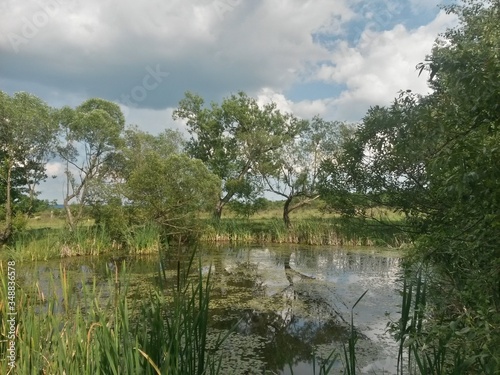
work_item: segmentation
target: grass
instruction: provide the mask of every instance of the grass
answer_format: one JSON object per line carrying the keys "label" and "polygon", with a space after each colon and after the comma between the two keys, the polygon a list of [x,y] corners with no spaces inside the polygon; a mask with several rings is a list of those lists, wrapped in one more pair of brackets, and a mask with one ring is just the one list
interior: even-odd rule
{"label": "grass", "polygon": [[72,232],[63,227],[44,227],[28,229],[16,234],[11,244],[4,246],[0,259],[13,259],[17,261],[33,261],[75,256],[97,256],[107,253],[136,255],[157,253],[160,243],[158,230],[154,226],[148,225],[138,226],[131,228],[125,242],[113,239],[103,227],[85,225]]}
{"label": "grass", "polygon": [[[131,309],[126,296],[126,269],[111,280],[108,289],[113,291],[115,298],[102,298],[95,282],[90,286],[85,285],[80,292],[75,293],[74,284],[65,269],[61,267],[59,280],[52,278],[50,295],[46,296],[34,290],[27,291],[17,286],[15,297],[15,336],[10,329],[9,316],[9,288],[6,262],[0,262],[0,353],[6,353],[11,341],[15,343],[16,360],[14,370],[9,366],[8,361],[0,360],[0,373],[5,374],[134,374],[214,374],[218,372],[219,358],[207,348],[208,306],[210,295],[209,280],[203,281],[200,273],[193,275],[189,268],[183,272],[179,267],[178,283],[170,293],[170,303],[166,302],[163,289],[152,290],[148,297]],[[215,346],[220,345],[225,337],[220,337]],[[116,288],[117,284],[125,287]]]}
{"label": "grass", "polygon": [[[292,226],[287,229],[281,218],[281,210],[277,208],[262,211],[250,218],[237,218],[231,210],[226,210],[222,219],[218,223],[207,217],[200,218],[198,240],[205,242],[266,243],[288,243],[313,245],[398,247],[409,242],[408,238],[397,226],[401,219],[397,215],[380,210],[371,213],[378,219],[346,219],[330,213],[325,213],[314,207],[295,210],[292,215]],[[66,228],[63,217],[45,212],[38,217],[28,219],[26,230],[16,233],[13,242],[3,248],[0,259],[14,259],[18,261],[26,261],[45,260],[53,258],[86,255],[96,256],[111,252],[115,254],[148,254],[157,253],[161,243],[159,230],[152,224],[135,225],[128,228],[119,228],[120,238],[113,238],[112,233],[101,226],[94,225],[93,220],[85,219],[75,231],[71,232]]]}
{"label": "grass", "polygon": [[396,227],[373,220],[347,219],[336,217],[319,219],[311,217],[307,219],[295,220],[292,226],[288,228],[284,225],[283,221],[278,219],[232,219],[224,218],[219,222],[209,222],[201,237],[201,241],[212,242],[224,241],[246,243],[296,243],[312,245],[355,246],[382,246],[399,247],[409,241],[406,235]]}
{"label": "grass", "polygon": [[[195,272],[192,258],[187,262],[178,262],[176,282],[167,287],[167,279],[164,272],[158,272],[160,286],[152,291],[140,302],[131,307],[127,295],[127,272],[125,267],[111,279],[107,288],[111,295],[107,299],[97,287],[96,280],[79,288],[63,266],[51,280],[49,292],[44,295],[36,285],[26,290],[16,283],[15,306],[16,330],[11,330],[8,301],[12,301],[9,286],[8,264],[0,260],[0,353],[8,353],[10,338],[14,331],[17,358],[15,372],[10,369],[7,361],[0,361],[0,373],[7,374],[130,374],[220,374],[220,360],[217,349],[226,337],[208,338],[208,320],[210,297],[210,274],[204,279],[201,274],[201,267]],[[401,318],[390,326],[399,342],[398,369],[400,374],[497,374],[500,364],[498,356],[487,347],[487,337],[498,334],[493,326],[482,326],[478,319],[457,319],[447,322],[435,321],[428,294],[429,270],[418,269],[406,274],[402,285]],[[351,308],[351,335],[343,353],[344,372],[348,374],[356,374],[356,333],[354,329],[353,311],[364,293]],[[328,374],[340,356],[333,352],[317,369],[313,361],[313,373]]]}
{"label": "grass", "polygon": [[[0,262],[0,352],[6,353],[11,341],[15,342],[15,368],[10,368],[8,361],[0,361],[0,374],[83,374],[152,374],[197,375],[222,373],[220,348],[232,330],[209,338],[209,308],[211,288],[210,273],[203,278],[200,265],[197,271],[193,266],[193,257],[186,261],[178,261],[176,282],[167,287],[167,278],[159,271],[158,287],[131,307],[127,294],[127,271],[124,263],[120,273],[110,272],[111,279],[105,288],[111,295],[102,294],[95,279],[91,284],[82,284],[80,290],[76,287],[78,283],[63,266],[51,278],[48,292],[44,294],[37,288],[21,288],[17,283],[15,299],[16,323],[13,331],[8,320],[9,308],[9,284],[7,262]],[[313,361],[313,374],[329,374],[339,358],[333,353],[317,367]],[[345,355],[350,364],[355,363],[355,359]]]}
{"label": "grass", "polygon": [[488,336],[498,334],[498,329],[490,323],[494,320],[489,319],[489,324],[483,326],[473,320],[450,316],[444,321],[433,316],[433,306],[429,302],[429,290],[428,285],[431,281],[432,274],[429,269],[418,267],[415,271],[407,272],[403,280],[402,293],[401,318],[390,326],[392,331],[399,343],[398,366],[398,373],[423,374],[498,374],[500,370],[500,354],[497,344],[489,342]]}

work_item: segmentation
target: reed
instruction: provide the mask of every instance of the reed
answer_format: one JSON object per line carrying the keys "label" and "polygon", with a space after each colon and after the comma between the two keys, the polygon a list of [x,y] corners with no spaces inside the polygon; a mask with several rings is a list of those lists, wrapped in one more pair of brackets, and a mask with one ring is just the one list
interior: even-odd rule
{"label": "reed", "polygon": [[398,321],[391,325],[391,329],[399,343],[398,364],[398,373],[435,374],[498,374],[500,367],[498,347],[494,344],[492,333],[495,328],[490,317],[471,312],[464,315],[447,314],[445,318],[437,315],[438,307],[435,301],[444,298],[450,306],[453,302],[453,298],[451,293],[436,299],[429,287],[437,282],[437,272],[419,264],[413,269],[407,270],[403,279],[402,292],[401,316]]}
{"label": "reed", "polygon": [[218,242],[222,241],[244,243],[296,243],[312,245],[353,246],[380,246],[399,247],[409,242],[409,238],[398,228],[373,221],[366,220],[335,218],[313,218],[297,220],[288,229],[280,219],[222,219],[218,222],[208,221],[200,239],[205,242]]}
{"label": "reed", "polygon": [[[91,286],[82,283],[80,290],[65,269],[61,266],[58,279],[53,278],[50,283],[50,292],[46,296],[37,289],[29,290],[18,287],[16,297],[16,367],[12,372],[6,361],[0,361],[0,373],[5,374],[68,374],[216,374],[218,367],[218,356],[207,349],[208,309],[210,288],[208,280],[204,283],[201,272],[194,276],[189,267],[183,273],[179,267],[179,285],[173,292],[168,304],[162,290],[153,290],[148,298],[131,310],[126,296],[127,290],[126,266],[112,278],[106,288],[108,299],[98,288],[95,279]],[[0,351],[6,354],[9,330],[7,319],[8,307],[3,301],[7,301],[7,283],[4,262],[0,262],[1,280],[0,301]],[[225,337],[221,337],[216,346],[220,345]]]}
{"label": "reed", "polygon": [[366,294],[368,291],[367,289],[358,299],[351,308],[351,316],[350,335],[347,346],[345,345],[343,346],[344,352],[344,365],[346,374],[351,375],[355,375],[357,370],[356,365],[356,345],[358,338],[357,333],[354,327],[354,309],[361,300]]}

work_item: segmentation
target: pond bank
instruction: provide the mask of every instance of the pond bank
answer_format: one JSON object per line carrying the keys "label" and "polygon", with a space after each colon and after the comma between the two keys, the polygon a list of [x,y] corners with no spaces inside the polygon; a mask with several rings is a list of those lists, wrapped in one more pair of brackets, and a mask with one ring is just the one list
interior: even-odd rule
{"label": "pond bank", "polygon": [[[392,248],[399,248],[410,243],[408,236],[401,230],[399,224],[393,222],[389,223],[356,219],[330,218],[314,218],[297,220],[290,228],[286,228],[281,219],[229,219],[225,218],[216,223],[211,220],[200,220],[199,230],[186,238],[171,238],[170,242],[176,245],[186,240],[203,244],[221,243],[246,244],[294,244],[344,246],[374,246]],[[90,255],[95,256],[110,253],[121,255],[157,254],[165,246],[161,244],[159,231],[155,226],[146,224],[123,229],[123,233],[110,232],[104,227],[95,225],[79,227],[75,232],[69,232],[64,228],[38,228],[28,229],[16,236],[11,244],[2,248],[0,259],[22,261],[44,260],[65,257]]]}

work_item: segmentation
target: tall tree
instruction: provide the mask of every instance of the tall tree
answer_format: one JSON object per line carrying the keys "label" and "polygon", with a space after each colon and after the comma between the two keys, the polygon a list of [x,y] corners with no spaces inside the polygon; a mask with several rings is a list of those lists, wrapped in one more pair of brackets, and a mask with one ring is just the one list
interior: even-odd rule
{"label": "tall tree", "polygon": [[[165,160],[181,153],[184,142],[182,135],[177,131],[168,129],[158,135],[154,135],[141,130],[136,126],[130,126],[123,133],[122,142],[115,152],[110,154],[102,169],[107,179],[92,183],[88,193],[89,199],[92,203],[92,215],[95,220],[95,224],[103,227],[114,240],[125,244],[133,227],[155,221],[155,215],[150,208],[146,209],[144,203],[147,199],[139,198],[140,194],[136,193],[141,189],[146,189],[145,183],[141,184],[134,176],[148,168],[150,173],[155,173],[155,167],[151,165],[153,159]],[[158,184],[162,177],[153,174],[153,180],[158,177]],[[160,203],[161,198],[154,197]]]}
{"label": "tall tree", "polygon": [[16,93],[11,97],[0,91],[0,154],[1,158],[0,173],[2,192],[6,195],[1,198],[5,203],[5,224],[0,237],[0,244],[5,242],[12,236],[13,222],[13,196],[28,192],[31,207],[36,196],[36,187],[38,183],[46,178],[45,167],[53,147],[57,127],[57,123],[53,116],[53,112],[49,106],[36,96],[24,92]]}
{"label": "tall tree", "polygon": [[161,157],[166,158],[174,154],[179,154],[183,150],[185,142],[181,133],[175,130],[167,129],[158,135],[154,135],[139,129],[134,125],[125,130],[124,137],[124,143],[121,151],[118,156],[121,161],[122,167],[122,176],[126,179],[129,174],[138,166],[146,161],[147,155],[154,153]]}
{"label": "tall tree", "polygon": [[[67,217],[67,221],[71,231],[75,228],[81,218],[84,205],[88,203],[89,191],[92,185],[107,178],[111,172],[108,166],[121,143],[121,135],[123,131],[125,122],[124,117],[118,105],[95,97],[86,101],[75,109],[67,107],[60,110],[59,116],[63,138],[63,143],[58,148],[58,154],[66,164],[67,183],[64,201],[63,201]],[[70,206],[73,200],[78,204],[76,210]]]}
{"label": "tall tree", "polygon": [[283,210],[283,221],[288,228],[291,224],[289,213],[320,197],[317,186],[321,163],[327,160],[336,160],[336,154],[340,148],[344,139],[352,133],[352,127],[344,123],[333,121],[325,121],[316,115],[311,121],[302,121],[300,132],[295,139],[272,151],[267,159],[258,162],[258,169],[268,191],[285,198]]}
{"label": "tall tree", "polygon": [[146,211],[147,215],[159,225],[168,237],[185,238],[197,230],[196,218],[198,214],[213,207],[219,196],[221,183],[219,178],[209,171],[200,160],[192,159],[183,154],[172,154],[166,158],[158,152],[153,150],[148,150],[142,163],[135,165],[127,181],[127,198]]}
{"label": "tall tree", "polygon": [[[415,258],[432,267],[433,272],[426,277],[429,287],[438,292],[432,294],[433,315],[455,323],[437,326],[433,332],[445,332],[439,339],[456,341],[447,347],[461,348],[463,361],[469,363],[468,372],[498,371],[500,336],[490,337],[490,332],[499,329],[498,317],[500,312],[500,198],[500,79],[500,60],[497,55],[500,50],[500,3],[496,1],[471,1],[447,7],[447,11],[456,14],[460,25],[447,31],[439,38],[426,62],[417,66],[420,71],[428,70],[432,93],[423,97],[403,92],[389,108],[376,107],[369,110],[353,141],[346,145],[341,165],[325,165],[325,174],[322,183],[325,193],[333,197],[343,189],[345,197],[353,197],[352,191],[363,193],[348,201],[355,206],[385,205],[404,212],[417,244]],[[468,340],[453,332],[453,326],[464,327],[473,333],[474,341]],[[438,340],[433,334],[430,340],[419,336],[414,344],[423,343],[432,347]]]}
{"label": "tall tree", "polygon": [[173,115],[174,119],[182,119],[186,121],[191,137],[187,145],[187,151],[192,157],[202,160],[212,172],[222,179],[222,193],[214,211],[214,218],[220,218],[224,206],[232,199],[236,197],[245,198],[251,196],[259,189],[256,166],[260,162],[270,157],[271,153],[294,139],[301,129],[301,122],[292,115],[281,113],[273,103],[259,107],[256,100],[241,92],[223,100],[222,104],[213,103],[208,108],[204,106],[204,101],[200,96],[190,93],[186,93],[185,98],[181,100]]}

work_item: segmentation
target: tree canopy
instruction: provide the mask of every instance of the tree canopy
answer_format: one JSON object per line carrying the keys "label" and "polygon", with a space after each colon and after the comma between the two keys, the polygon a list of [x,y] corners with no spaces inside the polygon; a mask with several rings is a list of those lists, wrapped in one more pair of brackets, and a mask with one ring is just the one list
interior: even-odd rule
{"label": "tree canopy", "polygon": [[286,144],[293,141],[295,136],[301,132],[302,122],[292,115],[281,113],[273,103],[260,107],[255,99],[249,97],[243,93],[233,95],[223,100],[222,104],[211,103],[210,107],[205,107],[204,101],[200,96],[188,92],[180,102],[178,107],[174,112],[174,119],[184,119],[191,135],[186,148],[189,155],[204,162],[210,170],[222,180],[222,193],[215,207],[214,217],[220,218],[223,207],[233,198],[251,198],[260,187],[258,181],[257,164],[264,162],[270,158],[275,152]]}
{"label": "tree canopy", "polygon": [[[341,163],[325,163],[321,185],[330,205],[344,208],[347,213],[365,213],[367,208],[384,206],[405,213],[407,229],[412,234],[416,244],[415,258],[435,270],[427,277],[437,292],[434,296],[434,314],[456,320],[458,325],[469,324],[472,318],[477,329],[483,324],[498,326],[497,316],[500,311],[500,172],[500,58],[500,3],[496,1],[469,1],[462,4],[446,7],[447,11],[456,14],[460,21],[458,26],[445,32],[436,42],[431,55],[416,68],[421,72],[429,71],[429,84],[433,91],[424,97],[403,91],[390,107],[374,107],[369,110],[352,140],[347,143],[342,153]],[[495,352],[500,345],[498,340],[487,341],[488,332],[479,328],[475,333],[488,344],[484,346],[464,345],[466,356],[481,355],[485,363],[493,364]]]}
{"label": "tree canopy", "polygon": [[31,208],[36,196],[35,186],[46,177],[45,165],[53,148],[57,126],[52,109],[42,100],[31,94],[23,92],[16,93],[12,97],[0,91],[0,183],[1,200],[5,205],[5,226],[0,237],[0,242],[6,242],[12,234],[12,216],[15,203],[19,201],[23,193],[28,193]]}
{"label": "tree canopy", "polygon": [[[59,156],[66,164],[67,183],[64,204],[70,228],[74,229],[80,219],[84,205],[91,195],[91,188],[93,184],[104,181],[108,176],[109,171],[107,165],[113,158],[119,147],[122,140],[121,136],[124,129],[125,119],[118,105],[95,97],[86,101],[75,109],[65,107],[59,111],[59,117],[62,136],[61,143],[57,148]],[[79,207],[76,213],[71,210],[70,203],[73,199],[77,202]]]}

